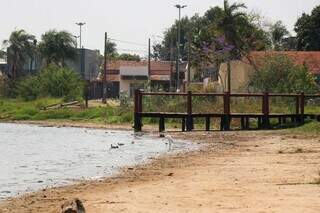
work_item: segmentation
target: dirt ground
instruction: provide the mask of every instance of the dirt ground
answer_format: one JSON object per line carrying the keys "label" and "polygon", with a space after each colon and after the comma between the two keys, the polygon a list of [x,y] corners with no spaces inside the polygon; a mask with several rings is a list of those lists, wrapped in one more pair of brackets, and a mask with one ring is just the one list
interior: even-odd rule
{"label": "dirt ground", "polygon": [[253,132],[209,133],[198,132],[194,133],[175,134],[171,136],[192,139],[205,145],[200,151],[155,159],[149,164],[133,168],[124,168],[120,175],[100,181],[88,182],[61,188],[49,189],[22,197],[8,200],[0,204],[0,213],[15,212],[35,212],[39,213],[57,212],[66,199],[77,197],[84,202],[87,212],[92,213],[121,212],[234,212],[288,212],[292,213],[299,212],[320,212],[320,137],[306,138],[299,136],[288,135],[266,132]]}

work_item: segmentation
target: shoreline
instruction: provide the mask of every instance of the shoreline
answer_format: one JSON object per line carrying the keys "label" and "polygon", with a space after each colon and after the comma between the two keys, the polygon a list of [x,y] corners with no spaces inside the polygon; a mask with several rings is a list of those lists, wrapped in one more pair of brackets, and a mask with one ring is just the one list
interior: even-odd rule
{"label": "shoreline", "polygon": [[[65,201],[76,197],[83,201],[88,212],[100,213],[105,212],[149,212],[145,210],[151,208],[156,212],[210,212],[214,211],[225,212],[233,212],[280,211],[300,212],[307,210],[314,212],[320,208],[320,198],[314,195],[320,191],[317,184],[311,184],[316,177],[320,156],[320,137],[306,138],[294,135],[281,135],[276,133],[251,131],[249,132],[216,132],[170,133],[173,138],[186,139],[195,143],[199,143],[203,146],[200,150],[162,156],[150,159],[150,162],[132,167],[123,167],[118,174],[98,180],[84,181],[80,183],[61,187],[55,187],[9,199],[0,202],[0,213],[15,212],[19,213],[28,212],[58,212],[60,207]],[[265,194],[269,199],[263,200],[260,193]],[[294,194],[296,198],[288,195],[288,190]],[[303,204],[295,199],[302,200]]]}

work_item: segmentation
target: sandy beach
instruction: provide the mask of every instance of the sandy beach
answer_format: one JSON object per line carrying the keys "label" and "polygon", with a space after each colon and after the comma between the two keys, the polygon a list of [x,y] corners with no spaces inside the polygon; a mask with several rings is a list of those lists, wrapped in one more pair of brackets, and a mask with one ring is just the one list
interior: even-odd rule
{"label": "sandy beach", "polygon": [[291,135],[284,136],[280,134],[268,132],[234,132],[226,133],[214,132],[210,133],[196,132],[194,133],[170,133],[173,137],[180,138],[192,139],[197,143],[203,144],[203,148],[197,152],[185,153],[154,159],[151,163],[133,168],[123,168],[121,174],[104,180],[96,181],[90,181],[70,186],[43,190],[38,192],[7,200],[0,203],[0,213],[13,212],[59,212],[61,206],[67,199],[78,198],[83,201],[87,212],[97,213],[108,212],[319,212],[320,206],[320,138],[314,137],[307,138]]}

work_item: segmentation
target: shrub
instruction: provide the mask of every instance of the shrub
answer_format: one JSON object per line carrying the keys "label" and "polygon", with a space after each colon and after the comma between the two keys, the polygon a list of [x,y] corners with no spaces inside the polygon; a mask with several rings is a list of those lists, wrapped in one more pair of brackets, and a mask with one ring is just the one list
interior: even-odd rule
{"label": "shrub", "polygon": [[34,100],[39,97],[39,96],[41,92],[41,85],[38,77],[36,76],[30,76],[21,81],[17,84],[16,92],[20,98],[21,97],[24,100],[29,101]]}
{"label": "shrub", "polygon": [[48,96],[56,98],[63,98],[67,101],[79,99],[82,97],[84,84],[80,78],[81,77],[72,70],[68,68],[62,68],[55,65],[49,65],[48,67],[42,70],[39,74],[25,78],[17,84],[17,95],[23,99],[28,101],[33,100],[41,96]]}
{"label": "shrub", "polygon": [[263,92],[286,93],[296,93],[300,92],[311,93],[315,93],[318,89],[314,77],[310,73],[307,67],[300,65],[296,65],[291,59],[286,56],[282,55],[278,55],[265,58],[262,67],[250,76],[250,86],[256,91]]}

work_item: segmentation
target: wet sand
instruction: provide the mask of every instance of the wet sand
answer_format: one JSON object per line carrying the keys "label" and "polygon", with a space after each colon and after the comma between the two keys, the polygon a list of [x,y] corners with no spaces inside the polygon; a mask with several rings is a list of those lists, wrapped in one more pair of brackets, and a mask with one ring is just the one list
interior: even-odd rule
{"label": "wet sand", "polygon": [[319,212],[320,206],[320,185],[316,184],[320,174],[320,138],[305,138],[297,136],[283,136],[282,133],[273,135],[269,132],[255,132],[207,133],[197,132],[173,134],[174,137],[192,139],[196,142],[202,143],[205,147],[200,151],[182,154],[155,159],[152,163],[132,168],[124,168],[120,175],[100,181],[85,182],[80,184],[61,188],[48,189],[21,197],[8,200],[0,204],[0,213],[11,212],[59,212],[60,205],[67,199],[78,197],[83,201],[88,213],[117,212]]}

